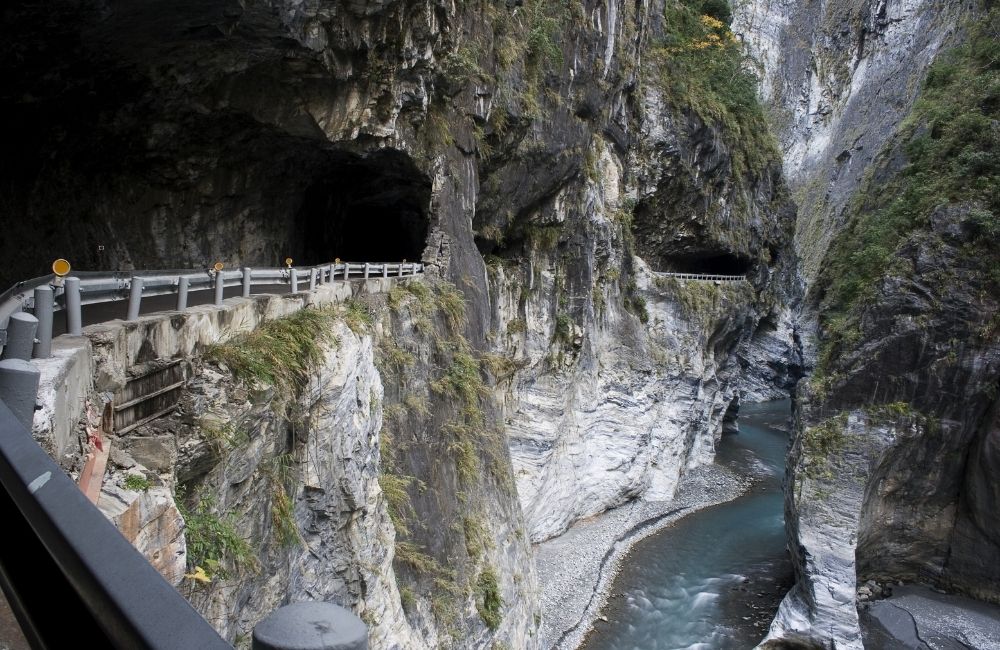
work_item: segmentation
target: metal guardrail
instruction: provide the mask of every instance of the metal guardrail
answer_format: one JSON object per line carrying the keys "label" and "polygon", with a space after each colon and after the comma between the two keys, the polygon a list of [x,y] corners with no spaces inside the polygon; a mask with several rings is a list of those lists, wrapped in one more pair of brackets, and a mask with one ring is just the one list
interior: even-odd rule
{"label": "metal guardrail", "polygon": [[86,647],[180,650],[232,648],[115,528],[108,519],[87,499],[76,484],[53,462],[1,400],[0,403],[0,512],[6,542],[0,548],[0,585],[28,642],[35,648],[65,648],[67,631]]}
{"label": "metal guardrail", "polygon": [[424,266],[419,263],[329,263],[308,267],[251,268],[247,267],[235,270],[207,269],[202,271],[172,270],[117,272],[74,272],[62,278],[52,274],[18,283],[0,295],[0,351],[6,345],[8,325],[12,314],[31,310],[38,319],[38,336],[33,357],[48,357],[53,311],[67,311],[67,332],[79,336],[82,328],[82,307],[86,305],[129,300],[127,320],[138,318],[143,297],[177,295],[176,310],[187,309],[189,292],[215,290],[215,305],[221,305],[225,288],[241,286],[243,298],[251,296],[254,286],[288,284],[293,293],[338,280],[401,277],[412,276],[422,272]]}
{"label": "metal guardrail", "polygon": [[730,275],[708,274],[678,273],[668,272],[655,272],[655,276],[666,277],[671,277],[679,279],[705,280],[710,281],[720,281],[729,282],[746,281],[746,275]]}

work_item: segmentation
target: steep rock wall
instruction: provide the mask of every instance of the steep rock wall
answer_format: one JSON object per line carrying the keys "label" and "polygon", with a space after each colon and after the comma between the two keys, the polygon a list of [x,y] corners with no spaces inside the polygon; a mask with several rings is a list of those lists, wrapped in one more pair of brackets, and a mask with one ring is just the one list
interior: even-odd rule
{"label": "steep rock wall", "polygon": [[[988,87],[996,70],[976,52],[995,49],[995,18],[972,3],[749,3],[738,7],[736,23],[764,63],[765,89],[786,156],[784,166],[800,208],[796,240],[809,290],[798,321],[809,367],[819,358],[811,381],[798,385],[796,438],[788,462],[786,521],[799,579],[772,626],[766,647],[807,646],[861,647],[856,590],[865,580],[921,582],[995,601],[997,580],[989,564],[997,553],[995,530],[982,515],[996,500],[979,478],[996,459],[991,450],[996,377],[995,281],[987,270],[995,265],[990,239],[996,218],[995,198],[977,189],[996,183],[993,165],[966,169],[964,161],[981,156],[991,161],[996,138],[957,127],[962,120],[983,124],[995,119],[991,102],[980,102],[977,88]],[[941,57],[927,81],[928,66]]]}
{"label": "steep rock wall", "polygon": [[940,50],[959,41],[961,20],[974,9],[974,3],[965,1],[929,2],[914,0],[799,2],[792,0],[745,0],[734,3],[733,31],[741,35],[759,66],[762,99],[771,111],[771,120],[782,148],[784,171],[799,211],[794,243],[801,260],[800,271],[807,284],[814,280],[830,243],[848,220],[845,211],[870,166],[910,110],[926,70]]}

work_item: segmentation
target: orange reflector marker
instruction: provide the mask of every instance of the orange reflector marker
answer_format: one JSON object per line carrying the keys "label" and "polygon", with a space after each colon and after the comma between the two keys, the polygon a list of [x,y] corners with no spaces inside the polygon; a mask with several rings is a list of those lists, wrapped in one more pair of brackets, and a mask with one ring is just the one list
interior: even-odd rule
{"label": "orange reflector marker", "polygon": [[68,260],[62,258],[58,258],[52,264],[52,270],[55,275],[59,277],[64,277],[70,272],[71,266]]}
{"label": "orange reflector marker", "polygon": [[287,267],[291,267],[293,263],[293,259],[291,257],[287,257],[284,261]]}
{"label": "orange reflector marker", "polygon": [[213,267],[216,272],[220,272],[224,269],[224,264],[221,262],[216,262]]}

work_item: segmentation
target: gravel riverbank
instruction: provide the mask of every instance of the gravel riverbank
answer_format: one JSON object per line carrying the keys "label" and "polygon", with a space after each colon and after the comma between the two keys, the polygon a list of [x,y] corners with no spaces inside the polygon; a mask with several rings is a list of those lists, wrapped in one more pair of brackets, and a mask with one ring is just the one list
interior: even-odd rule
{"label": "gravel riverbank", "polygon": [[609,595],[608,591],[624,557],[637,541],[697,510],[734,499],[748,490],[754,480],[717,465],[708,465],[693,470],[684,477],[674,499],[667,502],[634,501],[575,525],[564,534],[535,546],[535,556],[541,590],[542,622],[540,632],[542,649],[570,650],[578,646],[599,614]]}

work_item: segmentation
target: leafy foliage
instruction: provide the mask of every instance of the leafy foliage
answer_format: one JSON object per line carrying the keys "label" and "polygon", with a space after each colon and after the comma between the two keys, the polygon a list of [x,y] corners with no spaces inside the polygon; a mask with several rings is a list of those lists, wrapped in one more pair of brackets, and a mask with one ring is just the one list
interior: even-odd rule
{"label": "leafy foliage", "polygon": [[257,560],[248,542],[236,531],[234,514],[218,515],[214,498],[203,494],[198,496],[193,507],[188,508],[181,497],[176,500],[185,522],[186,547],[189,565],[195,568],[201,567],[209,577],[217,575],[228,578],[234,571],[247,570],[255,571],[258,565]]}

